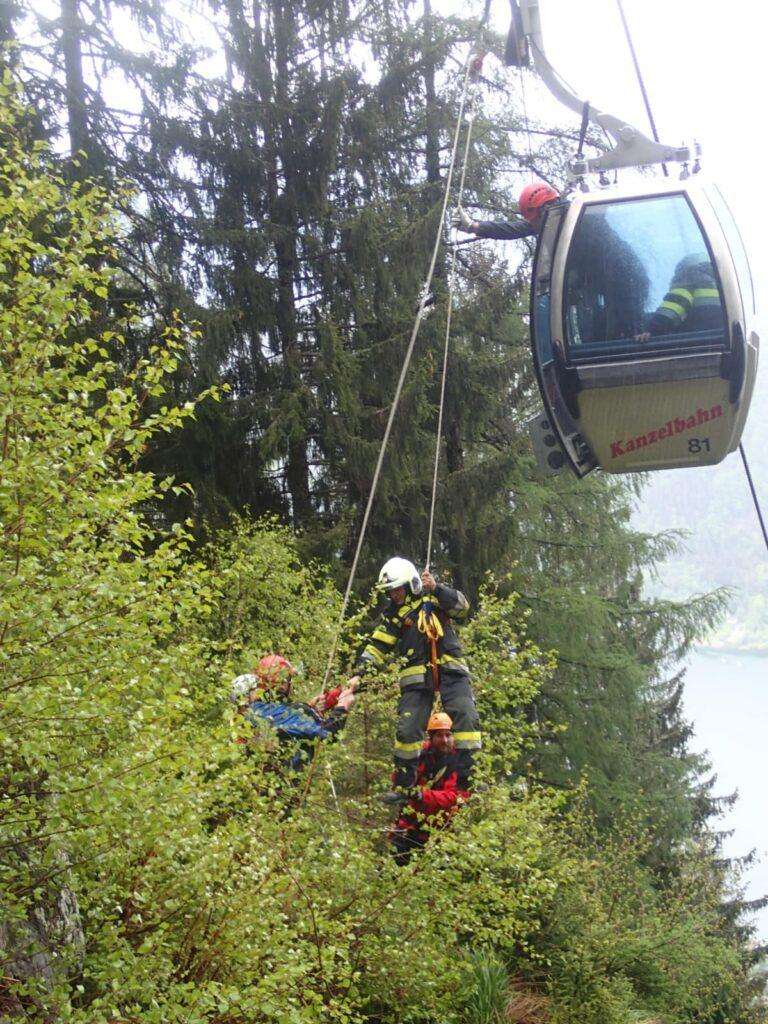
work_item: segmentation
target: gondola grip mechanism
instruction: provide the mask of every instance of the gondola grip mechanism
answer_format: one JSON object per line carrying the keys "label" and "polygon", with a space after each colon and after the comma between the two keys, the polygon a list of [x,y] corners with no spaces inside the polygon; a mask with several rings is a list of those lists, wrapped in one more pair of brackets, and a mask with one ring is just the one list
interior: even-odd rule
{"label": "gondola grip mechanism", "polygon": [[[632,167],[639,167],[670,162],[684,163],[692,158],[689,146],[671,146],[655,141],[618,117],[601,111],[590,105],[588,112],[589,120],[607,133],[615,142],[614,148],[592,159],[576,155],[569,160],[569,175],[573,180],[587,174]],[[574,94],[552,66],[545,52],[538,0],[512,0],[513,16],[509,37],[522,35],[527,46],[518,38],[513,46],[508,40],[507,53],[532,54],[534,68],[555,99],[574,112],[580,114],[585,110],[584,101]]]}

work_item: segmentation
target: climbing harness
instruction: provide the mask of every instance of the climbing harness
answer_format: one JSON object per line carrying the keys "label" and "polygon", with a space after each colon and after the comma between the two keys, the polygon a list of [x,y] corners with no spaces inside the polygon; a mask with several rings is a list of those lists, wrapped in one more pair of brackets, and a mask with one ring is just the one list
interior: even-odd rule
{"label": "climbing harness", "polygon": [[418,615],[417,624],[418,630],[426,636],[429,646],[429,661],[434,692],[438,693],[440,689],[440,675],[438,651],[438,644],[444,635],[444,629],[438,613],[431,601],[427,599],[423,603]]}

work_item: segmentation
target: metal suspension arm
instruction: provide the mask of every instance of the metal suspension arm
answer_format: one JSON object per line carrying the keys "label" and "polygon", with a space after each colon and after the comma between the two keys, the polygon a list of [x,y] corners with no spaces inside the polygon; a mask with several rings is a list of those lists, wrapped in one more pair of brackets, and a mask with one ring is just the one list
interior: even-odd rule
{"label": "metal suspension arm", "polygon": [[[675,147],[654,141],[626,122],[613,115],[600,111],[589,105],[589,119],[615,139],[615,148],[598,157],[590,159],[577,156],[570,159],[569,168],[572,177],[579,177],[587,173],[670,162],[686,162],[692,157],[689,147]],[[520,26],[533,58],[534,68],[549,90],[558,101],[574,112],[581,115],[585,107],[584,102],[569,89],[552,66],[545,52],[538,0],[519,0],[519,19],[514,18],[510,31],[512,38],[516,25]],[[518,51],[524,53],[523,40],[518,40]]]}

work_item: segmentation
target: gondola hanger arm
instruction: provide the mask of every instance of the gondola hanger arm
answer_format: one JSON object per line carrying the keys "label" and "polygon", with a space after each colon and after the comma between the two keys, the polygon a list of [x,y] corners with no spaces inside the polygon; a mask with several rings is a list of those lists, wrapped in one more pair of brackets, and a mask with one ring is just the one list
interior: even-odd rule
{"label": "gondola hanger arm", "polygon": [[[691,159],[691,148],[670,146],[653,140],[625,121],[589,105],[589,120],[608,133],[615,143],[614,149],[593,158],[574,156],[569,162],[569,174],[573,179],[588,173],[597,173],[616,169],[674,162],[685,163]],[[507,43],[508,63],[527,63],[527,57],[530,52],[535,70],[556,100],[580,116],[586,107],[584,101],[572,92],[550,63],[545,50],[541,22],[539,0],[518,0],[518,17],[513,16],[510,32],[510,41],[518,31],[523,38]]]}

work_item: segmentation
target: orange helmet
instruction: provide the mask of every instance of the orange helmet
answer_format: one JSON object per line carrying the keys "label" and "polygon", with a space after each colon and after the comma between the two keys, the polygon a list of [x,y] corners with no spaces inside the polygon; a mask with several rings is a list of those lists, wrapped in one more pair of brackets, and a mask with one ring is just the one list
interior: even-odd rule
{"label": "orange helmet", "polygon": [[553,187],[542,181],[536,181],[525,186],[520,193],[519,206],[521,214],[529,223],[534,224],[538,221],[543,206],[548,203],[559,198],[559,193]]}
{"label": "orange helmet", "polygon": [[429,732],[437,730],[451,730],[453,725],[452,720],[445,712],[436,712],[431,715],[427,725],[427,731]]}
{"label": "orange helmet", "polygon": [[256,669],[256,674],[262,683],[269,686],[290,678],[297,672],[296,668],[283,656],[272,653],[261,658]]}

